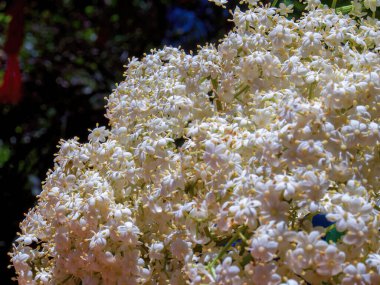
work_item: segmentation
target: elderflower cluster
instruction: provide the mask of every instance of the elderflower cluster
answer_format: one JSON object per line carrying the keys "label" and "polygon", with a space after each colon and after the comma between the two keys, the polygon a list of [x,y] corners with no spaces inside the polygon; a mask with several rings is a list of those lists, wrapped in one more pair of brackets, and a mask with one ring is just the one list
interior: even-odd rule
{"label": "elderflower cluster", "polygon": [[77,138],[61,142],[53,170],[49,172],[37,205],[27,215],[21,226],[21,233],[11,254],[20,284],[255,284],[259,285],[334,284],[380,284],[379,193],[380,183],[380,22],[372,18],[357,20],[309,1],[310,11],[297,21],[283,17],[289,10],[252,6],[252,1],[244,1],[250,4],[247,10],[234,9],[233,18],[236,27],[217,45],[205,45],[194,55],[169,47],[148,54],[141,60],[131,59],[124,79],[108,98],[107,113],[110,127],[97,127],[90,133],[87,143],[80,143]]}

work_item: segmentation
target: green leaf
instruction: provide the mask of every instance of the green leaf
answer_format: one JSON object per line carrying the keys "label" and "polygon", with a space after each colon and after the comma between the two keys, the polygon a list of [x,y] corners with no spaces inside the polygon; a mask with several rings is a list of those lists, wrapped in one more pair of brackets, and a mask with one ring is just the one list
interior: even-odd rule
{"label": "green leaf", "polygon": [[11,16],[4,13],[0,13],[0,23],[4,24],[8,24],[11,20],[12,17]]}
{"label": "green leaf", "polygon": [[2,144],[2,141],[0,141],[0,167],[2,167],[9,159],[11,155],[11,151],[8,145]]}
{"label": "green leaf", "polygon": [[88,16],[92,16],[95,12],[95,7],[93,6],[86,6],[85,8],[85,12]]}
{"label": "green leaf", "polygon": [[348,14],[351,10],[353,6],[351,5],[347,5],[349,6],[343,6],[336,9],[336,11],[337,13]]}
{"label": "green leaf", "polygon": [[346,232],[340,232],[337,230],[335,225],[333,225],[330,230],[327,231],[326,234],[325,238],[326,242],[330,242],[331,241],[335,243],[338,242],[345,233]]}
{"label": "green leaf", "polygon": [[286,6],[293,5],[294,5],[294,1],[292,0],[284,0],[283,2]]}
{"label": "green leaf", "polygon": [[217,78],[213,79],[213,77],[211,80],[212,86],[214,90],[217,90],[218,86],[218,79]]}
{"label": "green leaf", "polygon": [[240,264],[244,269],[244,266],[251,262],[253,259],[251,254],[247,254],[249,255],[245,255],[242,260]]}
{"label": "green leaf", "polygon": [[293,4],[295,9],[299,11],[303,11],[305,9],[306,5],[307,4],[304,4],[298,1],[289,1],[289,5],[292,4]]}

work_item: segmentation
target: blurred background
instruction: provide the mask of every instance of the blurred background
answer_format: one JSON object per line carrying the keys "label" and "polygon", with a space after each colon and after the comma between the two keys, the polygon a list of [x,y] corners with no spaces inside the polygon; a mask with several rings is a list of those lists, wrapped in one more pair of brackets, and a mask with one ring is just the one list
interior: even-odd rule
{"label": "blurred background", "polygon": [[217,42],[230,28],[228,11],[214,5],[206,0],[57,0],[51,1],[29,0],[0,1],[0,215],[1,219],[0,242],[0,284],[17,284],[10,279],[14,276],[13,270],[6,267],[10,264],[8,253],[25,212],[34,205],[47,171],[53,167],[54,154],[60,139],[68,139],[76,136],[86,142],[89,128],[94,128],[97,124],[108,125],[104,115],[105,98],[122,79],[123,67],[131,56],[141,57],[152,48],[159,48],[165,45],[180,46],[187,51],[196,49],[196,45],[208,42]]}

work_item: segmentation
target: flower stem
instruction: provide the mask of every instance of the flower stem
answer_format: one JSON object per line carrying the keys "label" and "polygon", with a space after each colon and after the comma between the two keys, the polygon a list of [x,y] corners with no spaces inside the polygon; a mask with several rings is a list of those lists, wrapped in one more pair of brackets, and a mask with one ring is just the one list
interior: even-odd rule
{"label": "flower stem", "polygon": [[248,244],[248,240],[247,239],[242,232],[239,232],[239,235],[242,240],[245,244]]}
{"label": "flower stem", "polygon": [[214,278],[216,277],[214,267],[216,264],[223,256],[231,246],[240,236],[241,232],[245,230],[246,227],[244,226],[239,228],[238,228],[235,233],[230,239],[227,243],[218,254],[207,266],[208,271],[212,274]]}
{"label": "flower stem", "polygon": [[236,94],[235,92],[234,97],[235,99],[240,95],[245,92],[249,89],[249,87],[247,84],[245,87],[240,89],[241,88],[238,88]]}
{"label": "flower stem", "polygon": [[333,0],[332,4],[331,8],[332,6],[332,9],[335,9],[336,8],[337,0]]}
{"label": "flower stem", "polygon": [[271,7],[276,7],[278,0],[274,0],[271,5]]}

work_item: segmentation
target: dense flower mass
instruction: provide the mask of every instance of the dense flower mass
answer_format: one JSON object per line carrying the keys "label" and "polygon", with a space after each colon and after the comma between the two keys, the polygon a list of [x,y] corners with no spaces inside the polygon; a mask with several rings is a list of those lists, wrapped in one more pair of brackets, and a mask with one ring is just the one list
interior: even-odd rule
{"label": "dense flower mass", "polygon": [[[20,284],[260,284],[380,284],[379,193],[380,183],[380,22],[373,18],[357,20],[320,5],[318,1],[309,1],[307,13],[297,21],[284,17],[292,8],[282,5],[279,9],[253,6],[255,1],[245,0],[250,9],[242,11],[237,7],[233,14],[234,28],[217,46],[209,45],[200,48],[196,54],[187,54],[175,48],[153,51],[141,60],[132,59],[127,68],[125,81],[121,82],[108,99],[107,112],[109,127],[97,127],[89,134],[88,143],[80,143],[77,138],[61,142],[53,170],[49,172],[37,205],[27,215],[21,226],[22,231],[11,254]],[[227,1],[218,1],[221,6]]]}

